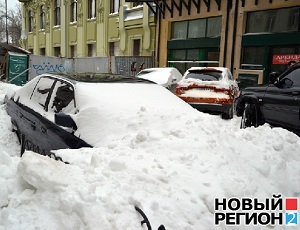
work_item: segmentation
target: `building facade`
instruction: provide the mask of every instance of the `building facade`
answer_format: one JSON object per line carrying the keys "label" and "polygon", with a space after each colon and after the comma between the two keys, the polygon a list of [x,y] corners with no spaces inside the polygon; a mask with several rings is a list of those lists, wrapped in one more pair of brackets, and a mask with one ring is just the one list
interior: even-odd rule
{"label": "building facade", "polygon": [[22,47],[37,55],[56,56],[69,58],[78,57],[111,56],[150,56],[154,53],[155,47],[156,26],[153,13],[149,9],[147,4],[126,3],[121,0],[38,0],[18,0],[23,3],[22,40]]}
{"label": "building facade", "polygon": [[300,60],[300,26],[299,22],[300,4],[300,0],[229,0],[225,1],[217,0],[169,0],[165,1],[157,1],[160,11],[160,19],[157,24],[159,45],[158,49],[159,53],[159,58],[158,62],[160,66],[174,66],[182,72],[192,66],[225,66],[231,69],[234,75],[235,79],[257,83],[266,83],[270,72],[276,71],[281,72],[285,70],[287,62],[292,59]]}

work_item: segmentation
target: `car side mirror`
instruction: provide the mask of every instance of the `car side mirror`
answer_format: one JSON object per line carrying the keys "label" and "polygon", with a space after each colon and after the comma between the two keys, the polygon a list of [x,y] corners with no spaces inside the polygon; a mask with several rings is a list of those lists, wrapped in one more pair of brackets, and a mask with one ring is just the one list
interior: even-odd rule
{"label": "car side mirror", "polygon": [[292,87],[293,83],[293,81],[291,79],[285,78],[282,83],[282,84],[284,88],[288,88]]}
{"label": "car side mirror", "polygon": [[269,78],[269,82],[272,84],[276,84],[278,81],[279,74],[276,72],[272,72],[271,74],[270,72]]}
{"label": "car side mirror", "polygon": [[72,120],[71,116],[63,113],[55,113],[55,124],[57,124],[57,125],[69,128],[72,128],[73,130],[77,130],[77,126],[73,119]]}

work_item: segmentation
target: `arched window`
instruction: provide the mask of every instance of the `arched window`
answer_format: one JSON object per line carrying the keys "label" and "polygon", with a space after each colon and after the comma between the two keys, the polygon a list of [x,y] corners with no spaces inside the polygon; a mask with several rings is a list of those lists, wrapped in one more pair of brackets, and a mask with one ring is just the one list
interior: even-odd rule
{"label": "arched window", "polygon": [[60,7],[61,3],[60,0],[55,0],[54,3],[54,24],[55,26],[60,25],[61,25],[61,5]]}
{"label": "arched window", "polygon": [[88,0],[88,18],[91,19],[96,17],[96,0]]}
{"label": "arched window", "polygon": [[28,15],[28,32],[33,32],[33,15],[31,10],[29,10]]}
{"label": "arched window", "polygon": [[45,29],[45,6],[43,5],[41,5],[40,10],[40,29]]}
{"label": "arched window", "polygon": [[70,10],[70,22],[76,22],[77,20],[77,0],[73,0],[71,1]]}

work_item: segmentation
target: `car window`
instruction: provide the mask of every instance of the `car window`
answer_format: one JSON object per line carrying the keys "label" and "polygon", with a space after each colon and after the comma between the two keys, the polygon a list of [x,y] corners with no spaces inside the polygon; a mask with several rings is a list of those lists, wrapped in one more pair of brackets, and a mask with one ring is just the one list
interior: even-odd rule
{"label": "car window", "polygon": [[204,81],[219,81],[222,77],[222,72],[216,71],[201,71],[197,70],[193,71],[191,69],[185,78],[187,79],[191,78],[198,79]]}
{"label": "car window", "polygon": [[74,90],[72,85],[66,82],[65,82],[58,80],[55,85],[50,102],[49,103],[49,110],[51,110],[56,113],[60,112],[69,113],[75,113],[76,109],[75,108],[75,103]]}
{"label": "car window", "polygon": [[300,87],[300,68],[299,68],[297,69],[296,69],[288,74],[288,75],[285,76],[284,79],[288,78],[289,79],[293,81],[293,86],[295,86]]}
{"label": "car window", "polygon": [[37,84],[31,97],[31,100],[38,104],[39,105],[44,109],[47,111],[47,104],[50,98],[47,98],[51,96],[51,90],[55,80],[50,78],[44,77],[42,77]]}

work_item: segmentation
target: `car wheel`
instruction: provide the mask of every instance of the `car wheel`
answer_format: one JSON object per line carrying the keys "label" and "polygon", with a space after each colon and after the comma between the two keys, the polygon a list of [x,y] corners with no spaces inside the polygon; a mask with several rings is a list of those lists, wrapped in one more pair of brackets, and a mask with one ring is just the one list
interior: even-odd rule
{"label": "car wheel", "polygon": [[243,112],[242,117],[241,124],[240,128],[244,129],[245,128],[250,127],[252,126],[257,127],[257,111],[255,105],[250,103],[245,103],[244,111]]}
{"label": "car wheel", "polygon": [[229,119],[232,119],[233,118],[234,110],[233,105],[226,113],[222,113],[221,117],[223,118],[221,119],[227,119],[225,120]]}

